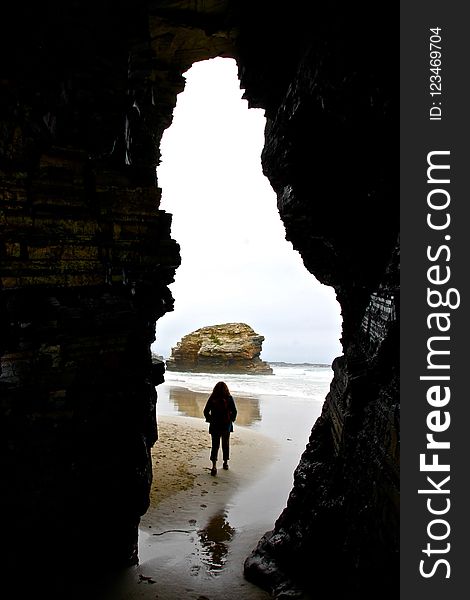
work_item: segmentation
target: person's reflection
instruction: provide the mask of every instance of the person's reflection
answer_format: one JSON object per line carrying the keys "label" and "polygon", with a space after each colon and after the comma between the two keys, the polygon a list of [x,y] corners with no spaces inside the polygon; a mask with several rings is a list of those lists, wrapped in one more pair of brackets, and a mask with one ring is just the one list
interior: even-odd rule
{"label": "person's reflection", "polygon": [[[169,391],[169,400],[175,407],[179,413],[192,417],[203,418],[203,412],[209,393],[194,392],[183,388],[172,387]],[[258,399],[249,397],[238,396],[234,393],[234,398],[237,404],[237,425],[249,426],[257,422],[261,421],[261,413]]]}
{"label": "person's reflection", "polygon": [[206,527],[198,532],[199,537],[202,548],[203,557],[203,561],[207,566],[209,572],[216,573],[222,569],[225,563],[228,552],[228,546],[226,542],[230,542],[236,530],[227,522],[225,513],[220,513],[211,518]]}

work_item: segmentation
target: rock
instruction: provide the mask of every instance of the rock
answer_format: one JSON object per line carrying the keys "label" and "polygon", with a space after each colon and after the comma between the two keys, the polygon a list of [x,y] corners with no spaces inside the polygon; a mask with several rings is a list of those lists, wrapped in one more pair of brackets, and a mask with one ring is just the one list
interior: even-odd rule
{"label": "rock", "polygon": [[159,385],[164,382],[165,364],[164,358],[162,356],[156,355],[152,353],[152,365],[151,372],[152,384],[155,386]]}
{"label": "rock", "polygon": [[243,323],[229,323],[203,327],[183,337],[172,350],[172,355],[167,362],[167,369],[172,370],[198,372],[272,374],[273,370],[268,364],[259,358],[262,348],[263,336],[259,335],[249,326]]}

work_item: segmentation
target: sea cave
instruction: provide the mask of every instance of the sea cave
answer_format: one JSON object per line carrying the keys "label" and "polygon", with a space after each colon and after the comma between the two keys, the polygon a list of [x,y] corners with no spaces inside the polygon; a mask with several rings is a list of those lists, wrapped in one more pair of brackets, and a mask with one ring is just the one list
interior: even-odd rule
{"label": "sea cave", "polygon": [[[240,84],[250,107],[263,108],[267,119],[262,165],[275,193],[287,237],[317,280],[334,288],[343,313],[342,355],[334,361],[331,389],[298,467],[288,505],[245,563],[245,577],[279,598],[294,597],[295,590],[338,598],[398,598],[399,482],[399,337],[398,114],[395,13],[387,16],[376,2],[290,3],[238,0],[106,0],[38,3],[25,0],[10,6],[2,43],[0,111],[0,368],[2,493],[1,498],[3,589],[26,573],[33,582],[76,576],[82,568],[116,569],[137,563],[138,523],[148,507],[151,478],[150,450],[157,437],[155,407],[162,370],[150,358],[157,320],[174,307],[169,287],[180,261],[178,242],[171,236],[171,215],[159,208],[161,192],[156,176],[161,136],[171,123],[177,95],[184,89],[184,74],[195,62],[221,56],[236,60]],[[101,527],[109,527],[106,555],[97,551]]]}

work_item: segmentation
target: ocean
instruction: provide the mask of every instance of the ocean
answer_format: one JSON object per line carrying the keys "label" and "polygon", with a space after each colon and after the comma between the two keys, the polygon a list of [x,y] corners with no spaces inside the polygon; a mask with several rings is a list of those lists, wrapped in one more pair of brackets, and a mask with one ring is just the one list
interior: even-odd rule
{"label": "ocean", "polygon": [[183,387],[195,392],[209,392],[219,380],[225,381],[232,393],[241,395],[264,394],[301,398],[306,398],[317,401],[323,401],[329,388],[333,373],[330,365],[275,363],[269,363],[274,370],[274,375],[222,374],[193,373],[170,371],[166,371],[165,380],[168,385]]}
{"label": "ocean", "polygon": [[157,415],[203,417],[203,410],[208,397],[217,381],[225,381],[235,401],[238,411],[236,425],[250,428],[276,438],[280,436],[293,441],[297,441],[304,447],[314,421],[319,416],[333,376],[332,367],[327,365],[277,363],[269,363],[274,370],[274,375],[215,374],[169,371],[165,372],[165,383],[157,387],[158,398]]}

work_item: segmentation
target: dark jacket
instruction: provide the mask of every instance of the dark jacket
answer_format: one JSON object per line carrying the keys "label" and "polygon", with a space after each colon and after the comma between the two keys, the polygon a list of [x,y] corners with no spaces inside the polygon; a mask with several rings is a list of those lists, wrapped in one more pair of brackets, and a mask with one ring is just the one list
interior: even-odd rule
{"label": "dark jacket", "polygon": [[228,430],[228,431],[233,432],[233,423],[236,419],[237,414],[237,410],[232,396],[230,396],[226,401],[224,406],[217,405],[216,403],[209,398],[204,409],[205,420],[210,423],[209,429],[209,433],[221,433]]}

